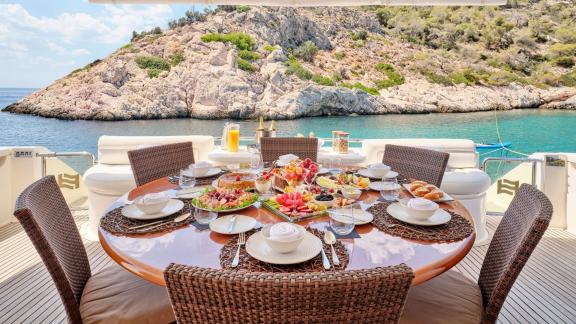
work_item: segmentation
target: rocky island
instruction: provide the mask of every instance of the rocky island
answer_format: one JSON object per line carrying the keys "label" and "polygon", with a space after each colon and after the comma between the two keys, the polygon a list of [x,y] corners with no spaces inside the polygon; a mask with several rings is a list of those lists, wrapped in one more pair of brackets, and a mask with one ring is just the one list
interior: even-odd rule
{"label": "rocky island", "polygon": [[247,119],[262,116],[273,119],[288,119],[309,116],[362,114],[460,112],[527,108],[576,109],[576,72],[574,68],[576,51],[575,6],[561,2],[515,3],[507,7],[409,8],[271,8],[236,6],[223,6],[208,12],[188,11],[186,17],[170,22],[167,30],[155,29],[133,35],[132,41],[107,57],[96,61],[7,107],[5,111],[68,119],[118,120],[172,118],[194,118],[205,119],[228,118]]}

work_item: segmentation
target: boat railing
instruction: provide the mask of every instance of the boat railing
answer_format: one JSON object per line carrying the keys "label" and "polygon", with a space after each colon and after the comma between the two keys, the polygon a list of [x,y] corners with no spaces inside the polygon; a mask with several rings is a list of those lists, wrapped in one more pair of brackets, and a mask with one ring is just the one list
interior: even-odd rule
{"label": "boat railing", "polygon": [[97,161],[95,155],[89,152],[85,151],[79,151],[77,152],[56,152],[40,153],[36,153],[36,157],[37,156],[41,158],[41,163],[42,177],[47,176],[46,159],[48,158],[71,157],[83,157],[87,158],[91,160],[92,165],[96,164]]}
{"label": "boat railing", "polygon": [[[537,165],[543,166],[543,160],[539,159],[526,157],[524,158],[497,157],[496,157],[486,157],[482,163],[482,170],[488,174],[487,167],[489,163],[497,162],[509,164],[510,163],[531,163],[531,180],[530,184],[539,187],[540,190],[543,190],[542,185],[539,185],[539,182],[537,180]],[[486,210],[486,214],[490,215],[499,216],[503,216],[504,213],[495,211]],[[543,174],[545,168],[541,167],[540,170]],[[542,173],[542,177],[544,176]]]}

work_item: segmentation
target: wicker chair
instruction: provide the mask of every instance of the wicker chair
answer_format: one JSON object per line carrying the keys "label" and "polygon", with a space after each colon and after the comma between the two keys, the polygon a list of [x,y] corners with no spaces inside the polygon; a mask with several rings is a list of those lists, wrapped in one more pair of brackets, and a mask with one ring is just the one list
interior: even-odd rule
{"label": "wicker chair", "polygon": [[148,283],[118,266],[110,267],[92,275],[87,255],[73,217],[53,175],[39,180],[23,191],[17,201],[14,214],[21,224],[37,250],[52,277],[60,296],[70,323],[92,323],[96,322],[117,323],[143,323],[149,321],[156,323],[168,323],[174,321],[174,316],[166,290],[162,287]]}
{"label": "wicker chair", "polygon": [[549,225],[552,215],[552,206],[547,197],[533,186],[524,184],[520,188],[510,205],[495,233],[484,260],[477,284],[456,271],[449,271],[442,275],[421,285],[415,287],[410,291],[404,312],[400,323],[496,323],[499,313],[510,290],[525,264]]}
{"label": "wicker chair", "polygon": [[280,156],[291,153],[302,159],[308,158],[316,162],[318,154],[318,138],[308,138],[294,137],[292,138],[261,138],[260,141],[263,162],[267,163],[276,161]]}
{"label": "wicker chair", "polygon": [[171,264],[164,273],[167,286],[178,323],[376,323],[397,323],[413,278],[412,270],[404,264],[392,267],[365,270],[319,273],[260,273],[210,269]]}
{"label": "wicker chair", "polygon": [[387,144],[385,147],[383,158],[383,163],[391,167],[391,169],[401,174],[410,179],[425,181],[438,187],[441,185],[442,181],[449,157],[448,153],[441,152],[419,148]]}
{"label": "wicker chair", "polygon": [[194,157],[193,153],[192,142],[178,143],[156,146],[129,151],[128,154],[129,159],[136,183],[139,186],[149,182],[155,180],[172,175],[178,175],[181,169],[185,168],[194,163]]}

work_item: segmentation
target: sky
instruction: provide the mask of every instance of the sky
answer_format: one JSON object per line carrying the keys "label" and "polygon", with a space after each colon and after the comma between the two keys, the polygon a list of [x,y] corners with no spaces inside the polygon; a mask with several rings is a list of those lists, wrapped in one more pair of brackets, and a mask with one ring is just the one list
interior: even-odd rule
{"label": "sky", "polygon": [[[132,31],[148,30],[156,26],[166,28],[168,20],[183,16],[185,11],[192,7],[188,5],[114,5],[92,4],[85,0],[0,0],[0,88],[37,88],[46,86],[55,80],[66,75],[74,69],[82,67],[96,59],[103,58],[130,41]],[[196,9],[204,9],[197,6]]]}

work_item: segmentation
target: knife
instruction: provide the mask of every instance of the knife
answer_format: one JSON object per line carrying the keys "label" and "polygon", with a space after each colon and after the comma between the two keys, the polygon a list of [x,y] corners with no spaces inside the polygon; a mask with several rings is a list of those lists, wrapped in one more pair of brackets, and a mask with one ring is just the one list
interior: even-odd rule
{"label": "knife", "polygon": [[230,221],[230,224],[228,228],[228,233],[231,233],[233,231],[236,221],[237,215],[233,215],[233,216]]}
{"label": "knife", "polygon": [[331,265],[327,256],[326,255],[324,250],[322,246],[321,252],[322,256],[322,260],[323,266],[326,270],[329,270],[331,267]]}

